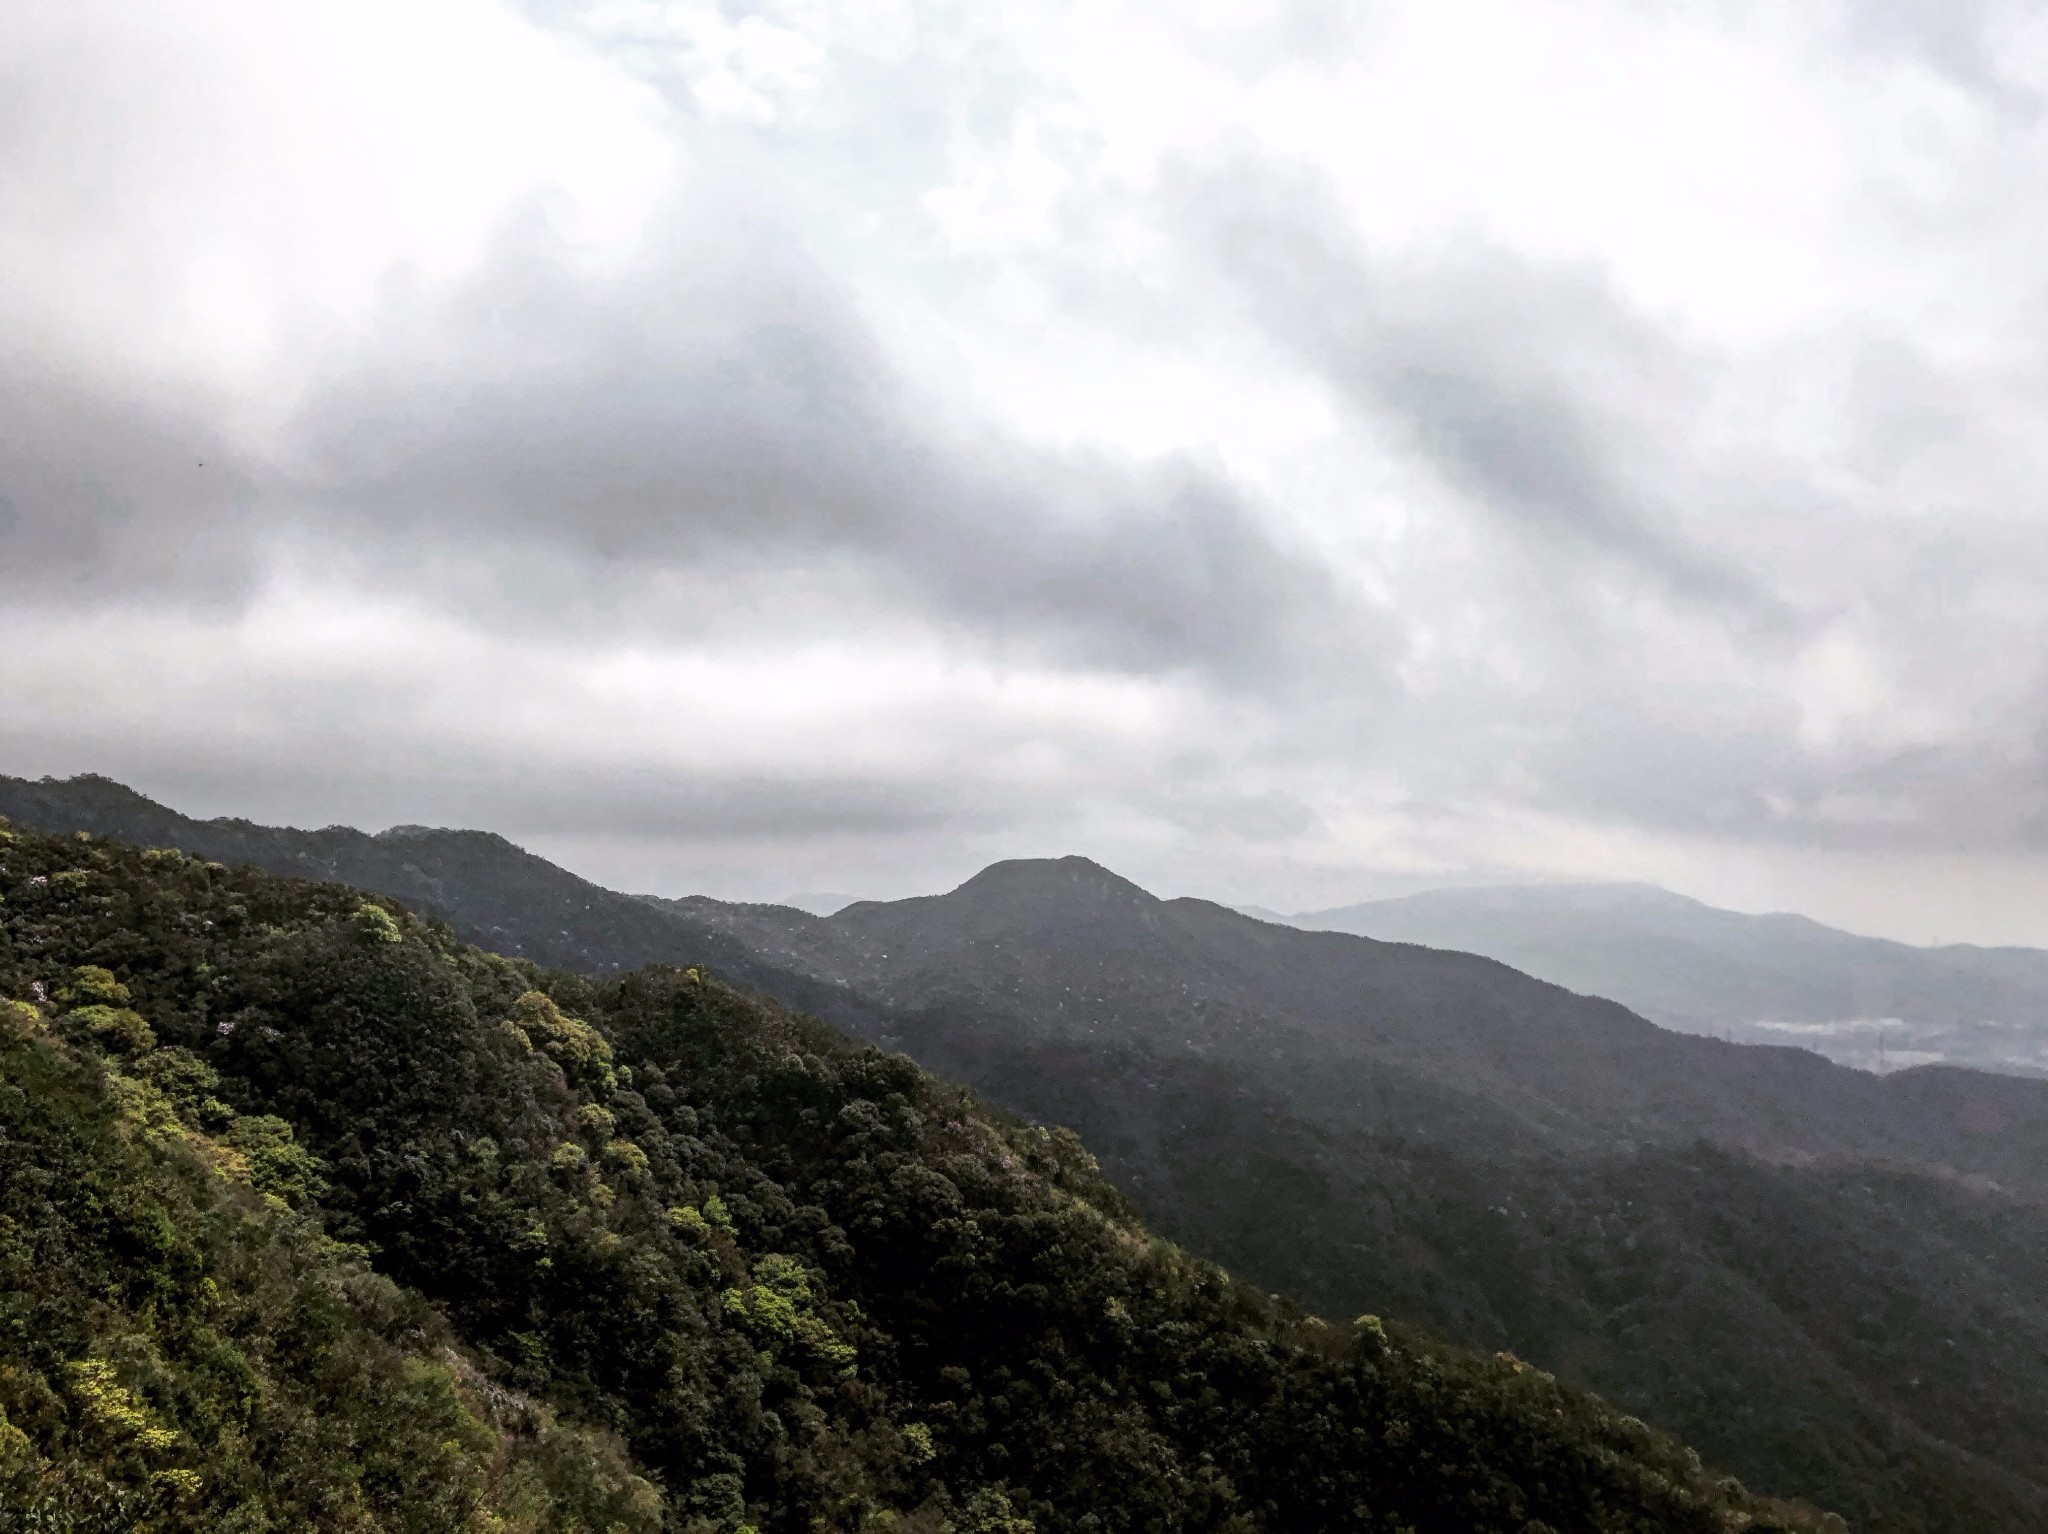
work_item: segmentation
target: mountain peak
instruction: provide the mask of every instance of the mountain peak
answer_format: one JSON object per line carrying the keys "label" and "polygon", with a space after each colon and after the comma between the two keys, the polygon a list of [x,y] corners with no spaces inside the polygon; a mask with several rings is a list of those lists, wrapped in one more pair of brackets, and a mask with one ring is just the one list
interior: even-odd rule
{"label": "mountain peak", "polygon": [[446,850],[455,849],[470,853],[510,853],[523,858],[536,856],[498,833],[476,829],[441,827],[407,824],[393,826],[372,835],[369,840],[386,848],[409,843]]}
{"label": "mountain peak", "polygon": [[993,863],[952,891],[953,895],[1031,900],[1051,898],[1128,905],[1147,905],[1159,903],[1153,894],[1085,856],[1073,855],[1055,858],[1011,859]]}

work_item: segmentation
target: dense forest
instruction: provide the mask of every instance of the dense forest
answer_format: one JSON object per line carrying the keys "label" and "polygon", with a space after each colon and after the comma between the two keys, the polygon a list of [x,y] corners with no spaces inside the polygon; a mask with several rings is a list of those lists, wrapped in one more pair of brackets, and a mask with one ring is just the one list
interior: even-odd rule
{"label": "dense forest", "polygon": [[1005,1118],[910,1063],[691,968],[652,968],[597,981],[482,952],[385,899],[125,845],[0,828],[0,1480],[6,1529],[688,1530],[695,1534],[853,1529],[1008,1534],[1061,1530],[1705,1531],[1842,1528],[1839,1519],[1753,1498],[1679,1444],[1511,1356],[1460,1352],[1369,1316],[1323,1321],[1147,1233],[1071,1134]]}

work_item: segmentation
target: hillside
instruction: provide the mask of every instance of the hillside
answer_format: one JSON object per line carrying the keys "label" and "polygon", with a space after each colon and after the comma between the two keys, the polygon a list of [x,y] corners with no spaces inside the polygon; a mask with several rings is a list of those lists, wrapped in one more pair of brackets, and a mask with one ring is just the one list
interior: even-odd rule
{"label": "hillside", "polygon": [[1793,1043],[1861,1068],[1894,1068],[1937,1060],[2014,1073],[2048,1075],[2048,950],[1962,946],[1923,947],[1853,935],[1792,914],[1747,916],[1644,885],[1575,885],[1442,890],[1282,918],[1301,927],[1483,954],[1578,992],[1609,997],[1668,1027],[1747,1041]]}
{"label": "hillside", "polygon": [[161,1049],[113,1062],[62,1041],[45,1008],[0,1000],[0,1358],[0,1530],[359,1528],[599,1529],[655,1534],[659,1499],[607,1436],[565,1424],[541,1403],[492,1385],[440,1313],[324,1234],[314,1193],[321,1180],[287,1124],[272,1116],[238,1114],[211,1096],[196,1057]]}
{"label": "hillside", "polygon": [[1061,1530],[1806,1530],[1831,1526],[1818,1515],[1757,1501],[1668,1440],[1516,1360],[1460,1354],[1372,1321],[1328,1326],[1145,1233],[1072,1137],[1003,1120],[914,1066],[690,970],[644,969],[600,983],[477,951],[386,901],[159,851],[0,829],[0,1188],[10,1277],[0,1359],[8,1527],[88,1529],[673,1529],[708,1534],[829,1528],[1006,1534]]}

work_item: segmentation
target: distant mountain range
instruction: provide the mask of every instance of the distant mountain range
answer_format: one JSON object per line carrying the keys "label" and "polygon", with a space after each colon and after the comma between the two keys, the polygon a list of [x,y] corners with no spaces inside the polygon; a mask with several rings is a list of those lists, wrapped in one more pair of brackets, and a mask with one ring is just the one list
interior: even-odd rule
{"label": "distant mountain range", "polygon": [[1163,901],[1082,858],[1001,863],[941,897],[852,904],[826,918],[784,906],[632,898],[597,888],[495,837],[472,832],[304,832],[186,819],[103,779],[0,783],[0,813],[44,829],[89,831],[389,891],[485,946],[596,975],[653,960],[702,963],[963,1081],[1020,1115],[1073,1127],[1157,1227],[1189,1247],[1331,1316],[1377,1310],[1534,1361],[1683,1436],[1756,1487],[1838,1508],[1862,1531],[2035,1531],[2048,1526],[2048,1466],[2036,1425],[2048,1415],[2048,1084],[1944,1067],[1872,1076],[1800,1051],[1684,1036],[1484,957],[1263,922],[1200,900]]}
{"label": "distant mountain range", "polygon": [[1942,1061],[2019,1074],[2048,1075],[2048,950],[1960,945],[1921,947],[1842,932],[1798,915],[1741,915],[1641,883],[1447,889],[1280,918],[1301,927],[1483,954],[1580,993],[1608,997],[1669,1028],[1745,1041],[1796,1044],[1861,1069],[1893,1069]]}

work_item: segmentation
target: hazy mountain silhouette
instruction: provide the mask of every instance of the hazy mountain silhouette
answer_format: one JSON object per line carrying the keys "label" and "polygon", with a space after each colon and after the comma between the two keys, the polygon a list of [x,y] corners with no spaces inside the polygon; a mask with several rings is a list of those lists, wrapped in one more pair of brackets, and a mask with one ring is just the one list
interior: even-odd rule
{"label": "hazy mountain silhouette", "polygon": [[656,910],[641,899],[597,886],[489,832],[400,826],[373,835],[340,825],[313,831],[263,826],[239,819],[197,820],[175,812],[106,777],[82,776],[59,782],[0,777],[0,813],[35,829],[88,832],[147,845],[174,846],[198,856],[281,875],[330,880],[379,891],[446,922],[468,942],[542,964],[599,975],[689,955],[751,984],[767,979],[751,952],[719,932]]}
{"label": "hazy mountain silhouette", "polygon": [[782,904],[819,916],[829,916],[849,905],[856,903],[860,897],[845,894],[828,892],[800,892],[786,896]]}
{"label": "hazy mountain silhouette", "polygon": [[2013,1072],[2048,1072],[2048,950],[1958,945],[1924,947],[1850,934],[1797,915],[1735,913],[1641,883],[1442,890],[1297,915],[1295,925],[1484,954],[1576,991],[1610,997],[1669,1027],[1745,1039],[1794,1042],[1854,1065],[1909,1064],[1939,1059]]}

